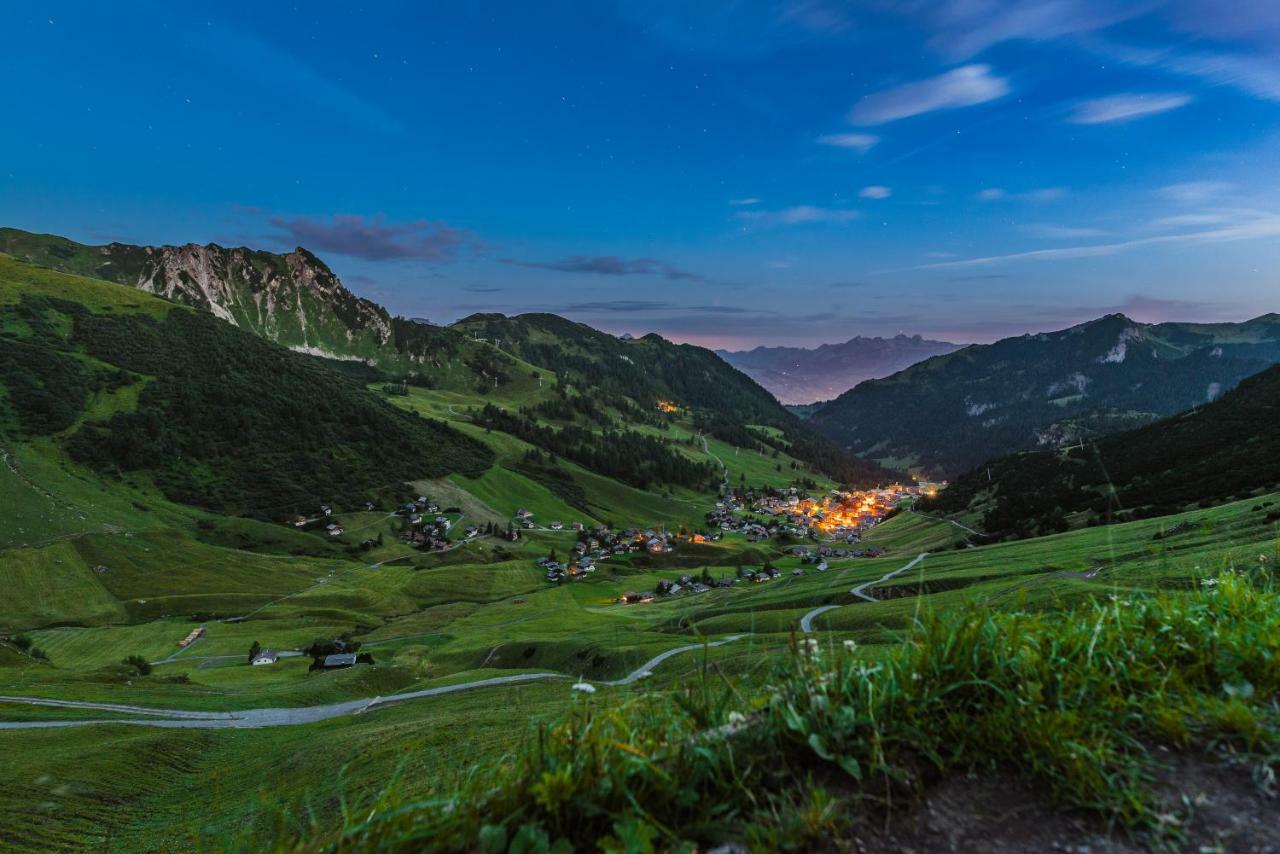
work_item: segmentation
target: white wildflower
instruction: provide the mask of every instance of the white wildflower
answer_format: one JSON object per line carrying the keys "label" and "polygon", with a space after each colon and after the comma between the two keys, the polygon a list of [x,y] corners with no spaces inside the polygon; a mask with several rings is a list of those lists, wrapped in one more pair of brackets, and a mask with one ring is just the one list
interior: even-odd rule
{"label": "white wildflower", "polygon": [[844,649],[848,652],[852,652],[856,650],[857,646],[856,642],[851,639],[847,639],[843,641]]}
{"label": "white wildflower", "polygon": [[572,690],[590,694],[595,692],[596,688],[588,682],[579,682],[572,685]]}
{"label": "white wildflower", "polygon": [[731,711],[728,715],[728,723],[732,726],[738,726],[746,722],[746,716],[737,711]]}

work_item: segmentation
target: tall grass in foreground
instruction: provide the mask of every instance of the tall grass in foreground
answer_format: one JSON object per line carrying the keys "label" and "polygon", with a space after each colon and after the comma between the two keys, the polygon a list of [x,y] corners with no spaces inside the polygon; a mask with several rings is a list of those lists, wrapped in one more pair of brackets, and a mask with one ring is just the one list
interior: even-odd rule
{"label": "tall grass in foreground", "polygon": [[349,820],[342,832],[305,841],[303,848],[525,851],[584,849],[641,850],[732,840],[763,848],[801,846],[854,830],[849,821],[877,820],[917,797],[929,782],[955,770],[1000,767],[1051,793],[1063,804],[1095,810],[1108,820],[1140,831],[1177,833],[1148,792],[1153,746],[1202,748],[1223,741],[1254,755],[1264,776],[1274,770],[1280,685],[1280,598],[1266,573],[1219,575],[1192,592],[1105,598],[1062,614],[968,612],[921,617],[897,654],[871,666],[848,644],[797,643],[763,694],[749,698],[711,674],[675,693],[655,693],[610,706],[580,695],[566,719],[500,767],[476,774],[448,800],[396,804],[390,793],[375,811]]}

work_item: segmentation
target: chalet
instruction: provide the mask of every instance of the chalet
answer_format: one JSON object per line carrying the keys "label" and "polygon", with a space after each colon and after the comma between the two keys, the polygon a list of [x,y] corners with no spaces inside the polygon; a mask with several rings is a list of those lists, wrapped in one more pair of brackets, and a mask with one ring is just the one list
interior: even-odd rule
{"label": "chalet", "polygon": [[464,529],[464,536],[469,539],[474,537],[479,534],[479,529],[474,526],[469,526]]}
{"label": "chalet", "polygon": [[309,521],[307,517],[300,515],[298,515],[293,518],[292,523],[294,527],[305,527]]}
{"label": "chalet", "polygon": [[803,569],[797,568],[792,571],[792,576],[802,576],[804,573]]}
{"label": "chalet", "polygon": [[829,564],[825,561],[821,561],[821,562],[817,564],[816,569],[819,572],[825,572],[829,568]]}
{"label": "chalet", "polygon": [[370,501],[366,501],[365,506],[366,510],[371,512],[376,509],[374,503]]}
{"label": "chalet", "polygon": [[585,527],[583,523],[579,521],[575,521],[571,523],[572,530],[578,532],[582,532]]}
{"label": "chalet", "polygon": [[351,667],[357,665],[357,657],[356,653],[337,653],[328,655],[323,659],[323,665],[324,669],[333,669]]}
{"label": "chalet", "polygon": [[671,551],[671,547],[664,540],[654,537],[647,541],[646,546],[647,550],[652,554],[664,554]]}
{"label": "chalet", "polygon": [[564,526],[563,522],[559,521],[552,521],[549,525],[549,529],[557,531],[563,530]]}
{"label": "chalet", "polygon": [[332,516],[332,508],[327,505],[321,505],[320,508],[321,514],[326,517]]}
{"label": "chalet", "polygon": [[710,587],[699,582],[694,582],[689,588],[692,593],[697,594],[708,592],[712,589]]}
{"label": "chalet", "polygon": [[531,519],[534,514],[526,509],[520,507],[515,514],[515,518],[522,521]]}
{"label": "chalet", "polygon": [[342,535],[344,531],[343,527],[337,523],[330,523],[325,526],[326,533],[331,537],[336,537]]}
{"label": "chalet", "polygon": [[279,654],[273,650],[268,649],[260,651],[251,661],[251,664],[255,666],[260,665],[268,665],[275,664],[279,658]]}

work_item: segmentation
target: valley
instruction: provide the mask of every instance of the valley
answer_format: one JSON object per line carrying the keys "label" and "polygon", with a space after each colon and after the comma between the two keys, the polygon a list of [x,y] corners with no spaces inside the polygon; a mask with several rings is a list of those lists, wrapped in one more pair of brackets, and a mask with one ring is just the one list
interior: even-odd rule
{"label": "valley", "polygon": [[[971,472],[952,485],[922,481],[846,453],[708,351],[650,336],[629,342],[550,315],[473,315],[450,327],[429,327],[409,370],[393,356],[356,362],[325,358],[173,292],[165,300],[130,285],[67,273],[0,254],[0,348],[4,348],[0,499],[0,558],[8,593],[0,602],[0,738],[12,771],[0,785],[0,840],[12,848],[257,846],[298,834],[321,840],[388,804],[428,802],[467,787],[472,766],[507,763],[581,709],[638,708],[682,696],[711,680],[757,717],[782,667],[809,641],[834,657],[856,649],[860,667],[886,667],[914,648],[903,639],[928,614],[1069,615],[1094,603],[1199,590],[1223,573],[1264,574],[1280,559],[1279,474],[1259,464],[1213,493],[1172,491],[1157,513],[1024,531],[1005,541]],[[1266,420],[1265,373],[1201,411],[1210,424]],[[1005,496],[1036,493],[1013,477],[1020,463],[997,463]],[[727,725],[722,709],[699,725]]]}

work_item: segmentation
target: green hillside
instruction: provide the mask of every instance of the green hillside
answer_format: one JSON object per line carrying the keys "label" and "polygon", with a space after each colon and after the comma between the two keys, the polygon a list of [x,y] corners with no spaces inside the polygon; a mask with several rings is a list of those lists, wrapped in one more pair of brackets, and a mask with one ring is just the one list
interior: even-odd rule
{"label": "green hillside", "polygon": [[1143,428],[1107,436],[1084,445],[1055,452],[1031,452],[1004,457],[965,474],[924,507],[948,513],[981,512],[983,529],[996,536],[1024,536],[1064,529],[1072,524],[1093,524],[1174,513],[1191,505],[1217,503],[1274,490],[1280,483],[1280,366],[1249,378],[1214,403]]}
{"label": "green hillside", "polygon": [[1142,425],[1210,401],[1280,359],[1280,316],[1270,314],[1242,324],[1140,324],[1118,314],[1065,330],[1002,340],[990,345],[976,345],[925,361],[884,379],[865,382],[815,411],[809,422],[836,441],[865,457],[949,479],[987,460],[1014,450],[1063,445]]}
{"label": "green hillside", "polygon": [[[544,367],[564,383],[575,385],[598,406],[609,406],[628,399],[638,406],[632,417],[653,421],[652,413],[660,402],[675,404],[691,416],[696,429],[738,447],[776,449],[810,465],[841,483],[872,484],[892,479],[893,473],[851,456],[798,419],[755,382],[704,348],[674,344],[654,334],[627,341],[551,314],[530,314],[513,317],[483,313],[459,321],[451,327],[470,337],[484,339],[526,361]],[[756,425],[774,430],[750,430],[748,425]]]}
{"label": "green hillside", "polygon": [[[307,356],[289,352],[204,313],[181,309],[118,286],[108,301],[102,286],[73,276],[33,269],[7,256],[0,256],[0,279],[9,285],[0,308],[0,384],[4,389],[0,429],[16,440],[42,439],[62,447],[72,459],[112,479],[146,478],[171,500],[225,512],[273,518],[315,509],[322,501],[351,505],[415,479],[482,472],[493,458],[483,446],[438,423],[412,417]],[[38,290],[23,285],[33,278],[42,280]],[[76,301],[82,287],[91,305]]]}

